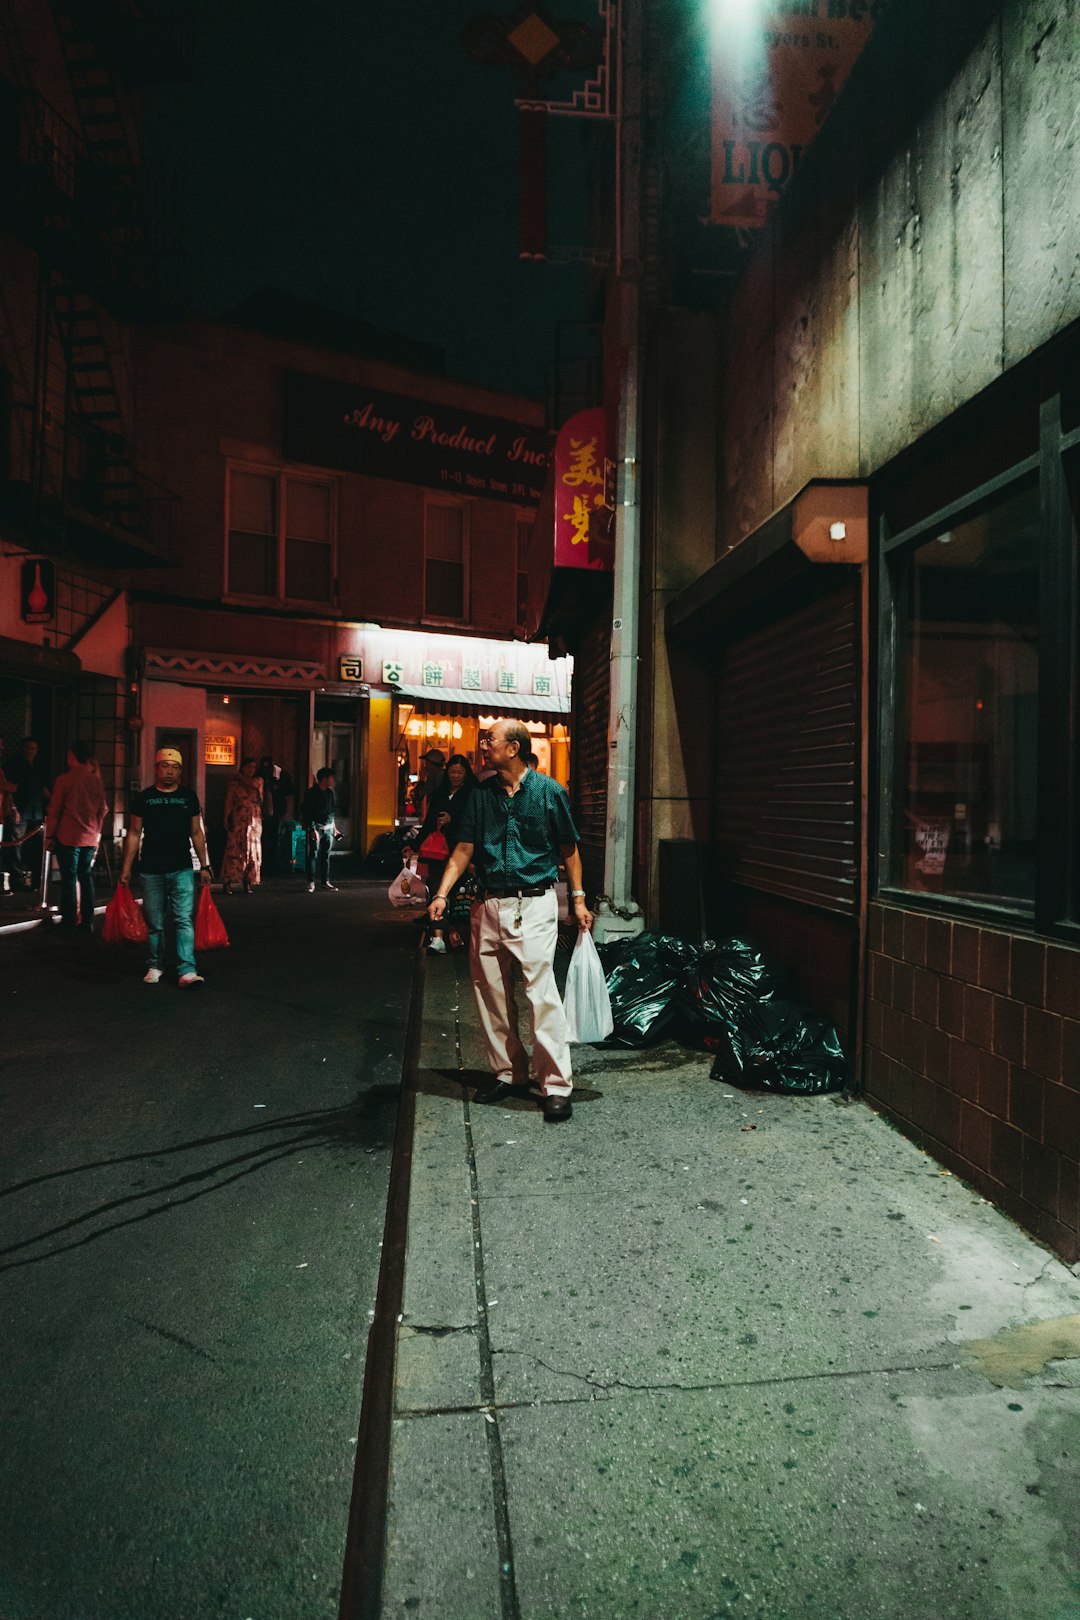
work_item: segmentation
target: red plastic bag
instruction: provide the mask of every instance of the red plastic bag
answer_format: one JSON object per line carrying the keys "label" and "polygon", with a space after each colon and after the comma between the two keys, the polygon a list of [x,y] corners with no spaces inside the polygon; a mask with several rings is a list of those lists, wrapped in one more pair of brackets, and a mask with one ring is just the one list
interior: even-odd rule
{"label": "red plastic bag", "polygon": [[446,839],[441,831],[436,830],[429,834],[420,846],[418,853],[422,860],[435,861],[448,860],[450,852]]}
{"label": "red plastic bag", "polygon": [[230,942],[219,911],[213,901],[208,883],[202,883],[194,920],[195,950],[200,951],[228,947]]}
{"label": "red plastic bag", "polygon": [[105,942],[119,944],[131,943],[138,944],[146,942],[148,935],[148,928],[142,911],[131,894],[130,887],[125,883],[120,883],[106,909],[102,931],[102,938]]}

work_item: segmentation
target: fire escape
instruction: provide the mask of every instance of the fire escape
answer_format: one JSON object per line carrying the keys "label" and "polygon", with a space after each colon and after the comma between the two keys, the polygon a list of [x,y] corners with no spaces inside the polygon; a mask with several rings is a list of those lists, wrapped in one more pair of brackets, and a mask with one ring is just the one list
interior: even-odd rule
{"label": "fire escape", "polygon": [[118,73],[125,88],[179,75],[184,63],[176,42],[135,0],[59,0],[53,11],[80,123],[78,129],[29,84],[0,80],[0,187],[8,199],[1,222],[37,254],[39,272],[32,398],[8,403],[8,511],[33,547],[66,551],[108,567],[161,566],[175,557],[179,499],[140,471],[124,404],[123,351],[112,335],[112,325],[167,319],[182,313],[181,254],[141,165]]}

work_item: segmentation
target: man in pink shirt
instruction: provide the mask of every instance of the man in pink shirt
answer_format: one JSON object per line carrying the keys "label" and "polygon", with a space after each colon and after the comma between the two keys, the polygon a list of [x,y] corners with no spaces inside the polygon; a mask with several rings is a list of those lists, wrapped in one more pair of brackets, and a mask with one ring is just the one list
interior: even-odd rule
{"label": "man in pink shirt", "polygon": [[82,742],[74,742],[68,750],[68,770],[56,779],[48,808],[46,827],[47,846],[56,853],[61,879],[61,929],[69,933],[75,930],[77,912],[80,918],[78,932],[92,935],[95,900],[93,870],[106,813],[106,801],[102,781],[92,765],[90,747]]}

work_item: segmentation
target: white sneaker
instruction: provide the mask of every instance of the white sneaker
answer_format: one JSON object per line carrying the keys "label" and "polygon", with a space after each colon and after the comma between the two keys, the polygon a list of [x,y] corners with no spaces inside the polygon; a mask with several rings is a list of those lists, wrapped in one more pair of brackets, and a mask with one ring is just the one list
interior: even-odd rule
{"label": "white sneaker", "polygon": [[440,936],[431,938],[428,943],[428,952],[435,954],[445,954],[447,950],[446,941]]}
{"label": "white sneaker", "polygon": [[312,895],[315,892],[316,884],[312,881],[307,884],[307,892]]}
{"label": "white sneaker", "polygon": [[204,984],[204,977],[196,973],[188,973],[181,976],[178,980],[179,987],[187,989],[190,988],[195,988]]}
{"label": "white sneaker", "polygon": [[163,970],[156,967],[150,967],[144,976],[143,981],[144,984],[155,985],[159,983],[163,975]]}

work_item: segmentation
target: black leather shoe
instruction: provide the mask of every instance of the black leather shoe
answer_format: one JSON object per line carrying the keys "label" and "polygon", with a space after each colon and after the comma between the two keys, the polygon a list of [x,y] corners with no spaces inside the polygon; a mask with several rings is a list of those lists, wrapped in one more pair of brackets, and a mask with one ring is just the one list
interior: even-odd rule
{"label": "black leather shoe", "polygon": [[512,1085],[506,1082],[497,1082],[494,1086],[487,1090],[477,1093],[475,1100],[484,1104],[497,1103],[513,1100],[521,1101],[530,1098],[530,1084]]}
{"label": "black leather shoe", "polygon": [[543,1097],[543,1117],[546,1122],[556,1122],[572,1118],[572,1105],[569,1096],[553,1095]]}

